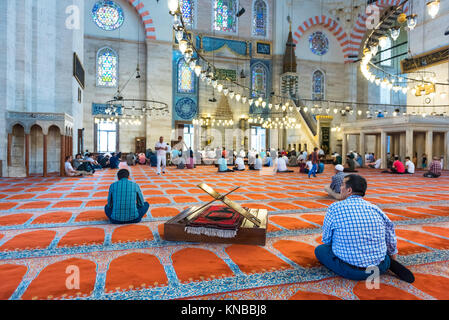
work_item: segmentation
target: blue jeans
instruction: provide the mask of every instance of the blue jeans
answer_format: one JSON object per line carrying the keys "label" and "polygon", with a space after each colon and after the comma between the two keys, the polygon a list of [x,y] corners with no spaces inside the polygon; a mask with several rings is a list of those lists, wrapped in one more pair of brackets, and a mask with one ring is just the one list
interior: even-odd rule
{"label": "blue jeans", "polygon": [[145,215],[149,208],[149,203],[147,202],[145,202],[143,206],[144,207],[137,208],[139,216],[136,219],[128,221],[118,221],[111,218],[112,212],[112,208],[110,208],[107,204],[104,209],[106,216],[107,216],[112,224],[122,224],[139,223],[144,215]]}
{"label": "blue jeans", "polygon": [[313,164],[312,167],[313,168],[309,171],[308,175],[309,179],[312,174],[313,174],[314,177],[316,177],[317,168],[317,164]]}
{"label": "blue jeans", "polygon": [[[323,244],[315,248],[315,255],[320,262],[329,269],[341,276],[348,279],[355,280],[366,280],[372,273],[370,272],[366,273],[364,268],[360,268],[349,264],[340,259],[334,254],[332,250],[331,245],[327,245]],[[380,275],[386,273],[390,266],[390,258],[387,254],[384,259],[378,266]]]}

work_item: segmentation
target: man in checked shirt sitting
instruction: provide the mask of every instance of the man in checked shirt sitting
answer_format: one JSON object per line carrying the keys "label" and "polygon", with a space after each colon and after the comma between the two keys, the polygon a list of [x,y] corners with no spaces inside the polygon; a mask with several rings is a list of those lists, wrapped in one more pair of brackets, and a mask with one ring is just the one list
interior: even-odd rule
{"label": "man in checked shirt sitting", "polygon": [[128,180],[129,176],[129,171],[125,169],[122,169],[117,172],[118,181],[112,184],[109,189],[108,202],[105,208],[105,212],[111,223],[117,224],[139,223],[149,208],[149,203],[145,202],[139,186],[134,182]]}
{"label": "man in checked shirt sitting", "polygon": [[324,220],[322,242],[325,244],[318,246],[315,250],[315,255],[321,263],[342,277],[354,280],[365,280],[373,273],[367,271],[367,267],[377,266],[380,274],[386,273],[389,268],[403,280],[409,282],[414,282],[413,274],[395,260],[397,252],[397,242],[393,222],[383,213],[381,209],[363,199],[367,188],[367,182],[362,176],[351,174],[344,178],[341,188],[341,201],[333,203],[328,209]]}

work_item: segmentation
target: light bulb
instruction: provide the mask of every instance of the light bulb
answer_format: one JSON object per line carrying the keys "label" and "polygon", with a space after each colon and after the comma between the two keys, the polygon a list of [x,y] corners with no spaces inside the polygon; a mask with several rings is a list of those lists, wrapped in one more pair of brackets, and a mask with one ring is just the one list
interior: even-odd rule
{"label": "light bulb", "polygon": [[260,104],[259,100],[256,100],[255,103],[255,104],[257,108]]}
{"label": "light bulb", "polygon": [[235,98],[238,103],[241,99],[241,95],[240,94],[236,94]]}
{"label": "light bulb", "polygon": [[440,5],[440,0],[433,0],[435,1],[431,1],[426,4],[428,13],[432,18],[433,20],[438,13]]}
{"label": "light bulb", "polygon": [[202,69],[200,65],[196,65],[194,68],[195,74],[198,76],[200,76]]}
{"label": "light bulb", "polygon": [[370,47],[370,51],[373,57],[374,56],[377,54],[378,50],[378,46],[379,45],[375,44]]}
{"label": "light bulb", "polygon": [[178,32],[177,30],[175,36],[178,42],[182,40],[184,37],[184,32],[182,30],[178,30]]}
{"label": "light bulb", "polygon": [[223,93],[226,97],[228,95],[229,91],[230,90],[226,88],[224,90],[223,88]]}
{"label": "light bulb", "polygon": [[179,49],[182,54],[184,54],[186,51],[188,46],[188,42],[186,40],[182,40],[180,41],[179,42]]}
{"label": "light bulb", "polygon": [[396,26],[394,27],[392,27],[390,31],[391,35],[391,38],[395,41],[396,41],[400,34],[400,27]]}
{"label": "light bulb", "polygon": [[223,85],[222,84],[218,84],[217,87],[218,92],[222,92],[223,88]]}
{"label": "light bulb", "polygon": [[379,44],[382,49],[385,49],[388,43],[388,37],[384,35],[380,37],[379,38]]}
{"label": "light bulb", "polygon": [[173,13],[177,11],[178,9],[178,0],[168,0],[168,7],[170,11],[171,12]]}
{"label": "light bulb", "polygon": [[252,105],[254,101],[251,97],[248,101],[249,105]]}
{"label": "light bulb", "polygon": [[230,92],[229,90],[229,96],[232,100],[234,98],[235,94],[235,92],[231,90]]}
{"label": "light bulb", "polygon": [[242,103],[246,103],[247,101],[247,97],[245,96],[243,96],[241,100],[242,100]]}
{"label": "light bulb", "polygon": [[413,14],[408,16],[407,17],[407,25],[410,30],[413,30],[417,24],[417,14]]}

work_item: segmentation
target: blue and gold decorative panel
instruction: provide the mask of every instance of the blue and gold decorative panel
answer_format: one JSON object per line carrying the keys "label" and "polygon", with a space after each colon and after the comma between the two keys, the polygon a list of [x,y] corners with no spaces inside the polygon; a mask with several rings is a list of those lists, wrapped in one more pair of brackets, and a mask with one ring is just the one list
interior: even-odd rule
{"label": "blue and gold decorative panel", "polygon": [[188,63],[186,63],[182,54],[177,50],[173,50],[173,59],[172,63],[173,67],[172,78],[173,116],[173,125],[175,121],[191,121],[198,113],[198,78]]}
{"label": "blue and gold decorative panel", "polygon": [[124,21],[124,14],[122,8],[118,4],[113,1],[107,0],[103,0],[96,2],[92,10],[92,18],[96,25],[100,28],[106,31],[110,31],[115,30],[121,27]]}
{"label": "blue and gold decorative panel", "polygon": [[220,50],[226,46],[234,53],[238,55],[244,56],[251,55],[251,43],[244,41],[231,40],[227,39],[219,38],[207,37],[203,37],[197,36],[197,47],[198,47],[206,52],[212,52]]}
{"label": "blue and gold decorative panel", "polygon": [[[104,104],[92,103],[92,115],[111,115],[106,113],[106,109],[112,105]],[[122,105],[118,104],[114,105],[113,105],[116,109],[116,114],[121,115],[122,115]]]}
{"label": "blue and gold decorative panel", "polygon": [[[272,71],[271,60],[255,59],[251,59],[251,83],[252,97],[257,98],[262,97],[268,104],[269,102],[270,94],[272,90]],[[259,115],[265,118],[269,117],[270,111],[268,108],[256,107],[254,103],[250,108],[249,113],[253,115]]]}

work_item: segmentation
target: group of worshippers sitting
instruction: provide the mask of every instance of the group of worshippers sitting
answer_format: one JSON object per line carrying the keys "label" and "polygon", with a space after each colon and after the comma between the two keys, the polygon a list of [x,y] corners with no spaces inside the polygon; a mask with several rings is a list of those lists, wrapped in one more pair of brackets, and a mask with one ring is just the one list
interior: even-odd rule
{"label": "group of worshippers sitting", "polygon": [[152,149],[147,149],[145,153],[141,152],[142,153],[128,153],[126,156],[126,161],[128,166],[141,165],[149,165],[153,167],[157,167],[157,157],[156,152],[153,152]]}
{"label": "group of worshippers sitting", "polygon": [[[362,176],[354,174],[344,176],[341,164],[336,166],[337,174],[331,185],[335,193],[338,193],[338,201],[330,205],[325,216],[322,229],[322,245],[315,247],[315,256],[326,267],[342,277],[353,280],[364,280],[373,275],[376,270],[378,275],[384,274],[390,270],[402,280],[410,283],[414,282],[414,275],[405,267],[395,260],[398,252],[397,245],[397,240],[393,223],[379,207],[363,199],[367,189],[367,182]],[[107,203],[104,208],[105,213],[111,223],[120,224],[139,223],[149,209],[149,203],[145,201],[139,185],[129,179],[130,172],[126,169],[120,169],[117,174],[118,181],[114,182],[109,189]]]}
{"label": "group of worshippers sitting", "polygon": [[[395,155],[393,163],[388,165],[389,169],[382,171],[382,173],[399,174],[415,174],[415,163],[411,161],[411,158],[407,156],[405,159],[405,163],[401,162],[399,156]],[[432,161],[429,167],[429,170],[423,174],[424,177],[431,178],[437,178],[441,176],[442,170],[442,161],[436,156],[434,156]]]}
{"label": "group of worshippers sitting", "polygon": [[77,176],[83,176],[90,175],[94,174],[96,170],[100,170],[105,168],[118,169],[121,157],[121,153],[107,153],[94,156],[86,150],[84,157],[79,153],[75,156],[74,160],[72,155],[65,158],[65,174],[70,177]]}

